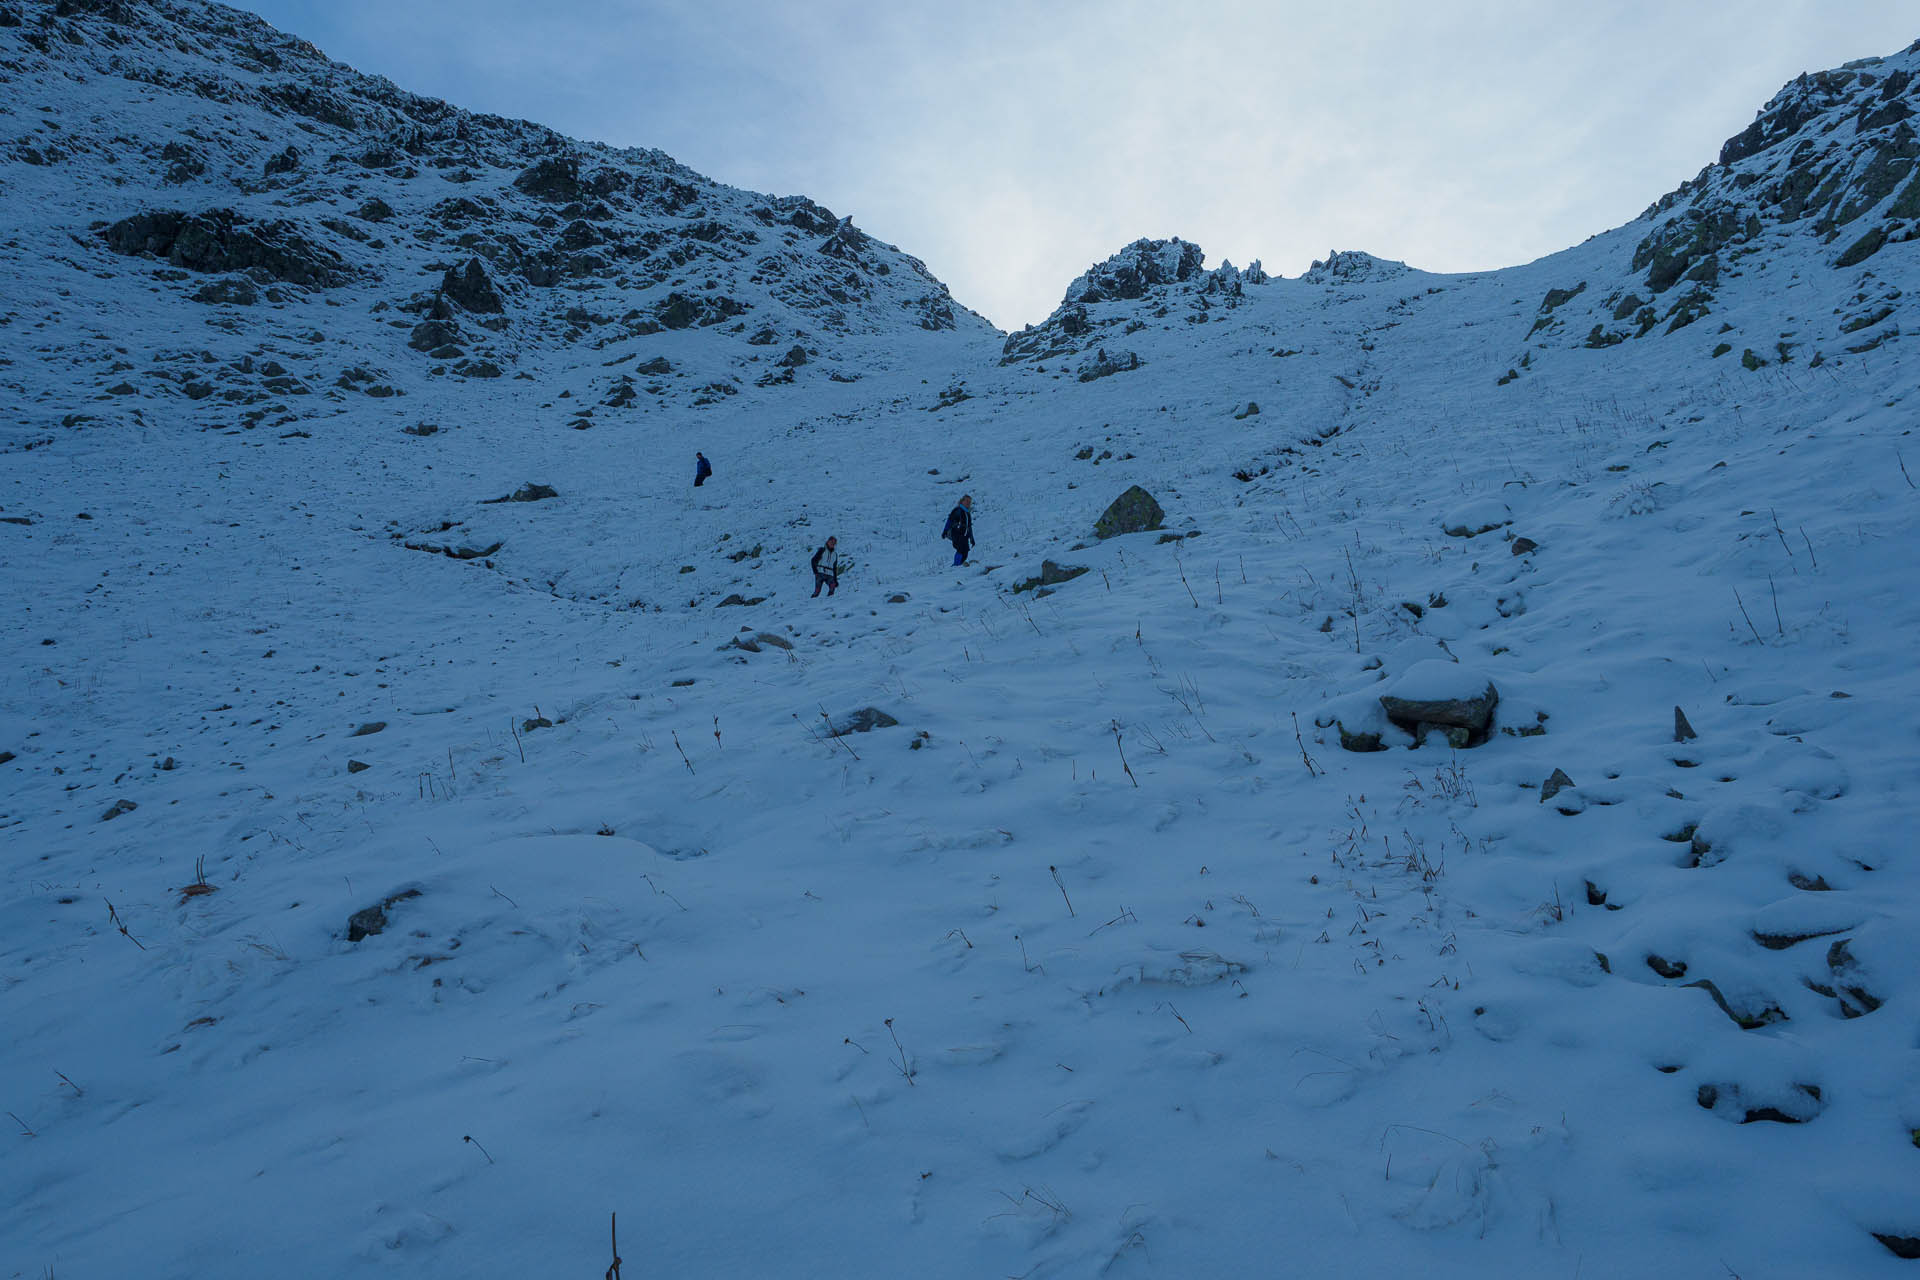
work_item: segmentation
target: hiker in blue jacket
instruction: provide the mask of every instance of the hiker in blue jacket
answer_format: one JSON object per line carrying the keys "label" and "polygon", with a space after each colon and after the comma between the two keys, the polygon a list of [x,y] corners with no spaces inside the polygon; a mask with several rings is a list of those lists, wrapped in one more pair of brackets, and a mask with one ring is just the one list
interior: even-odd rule
{"label": "hiker in blue jacket", "polygon": [[696,471],[694,481],[695,487],[700,487],[713,473],[712,465],[702,452],[696,451]]}
{"label": "hiker in blue jacket", "polygon": [[955,550],[953,565],[957,567],[966,564],[970,549],[975,545],[971,513],[972,500],[970,495],[963,495],[950,513],[940,536],[951,543]]}

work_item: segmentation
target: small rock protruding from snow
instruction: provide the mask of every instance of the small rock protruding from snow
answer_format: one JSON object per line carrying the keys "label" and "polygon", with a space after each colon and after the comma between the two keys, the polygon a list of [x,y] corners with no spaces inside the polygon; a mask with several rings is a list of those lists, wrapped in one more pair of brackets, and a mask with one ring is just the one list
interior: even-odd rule
{"label": "small rock protruding from snow", "polygon": [[1540,790],[1540,802],[1544,803],[1562,791],[1575,786],[1573,779],[1561,769],[1556,767],[1551,774],[1542,784]]}
{"label": "small rock protruding from snow", "polygon": [[1511,510],[1497,498],[1482,498],[1465,503],[1450,510],[1440,521],[1442,531],[1449,536],[1469,538],[1512,524]]}
{"label": "small rock protruding from snow", "polygon": [[829,736],[837,738],[854,733],[866,733],[878,728],[897,726],[899,722],[889,714],[874,707],[866,707],[838,717],[829,717],[827,723]]}
{"label": "small rock protruding from snow", "polygon": [[529,482],[522,485],[512,493],[501,497],[482,501],[482,505],[535,502],[557,498],[559,494],[553,487],[535,482]]}
{"label": "small rock protruding from snow", "polygon": [[1691,741],[1697,738],[1697,734],[1680,707],[1676,705],[1674,709],[1674,742],[1681,742]]}
{"label": "small rock protruding from snow", "polygon": [[355,912],[349,917],[346,940],[351,943],[380,934],[388,925],[387,910],[399,902],[421,896],[419,889],[410,888],[393,894],[374,904]]}

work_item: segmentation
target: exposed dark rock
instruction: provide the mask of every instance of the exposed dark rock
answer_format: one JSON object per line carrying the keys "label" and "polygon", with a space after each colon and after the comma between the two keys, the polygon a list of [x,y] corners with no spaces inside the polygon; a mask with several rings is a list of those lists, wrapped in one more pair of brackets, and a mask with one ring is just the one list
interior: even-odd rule
{"label": "exposed dark rock", "polygon": [[134,810],[138,807],[135,802],[123,798],[115,801],[113,805],[103,812],[99,821],[109,821]]}
{"label": "exposed dark rock", "polygon": [[1849,1018],[1859,1017],[1879,1009],[1884,1001],[1865,986],[1867,975],[1850,950],[1850,939],[1842,939],[1830,945],[1826,958],[1826,963],[1832,977],[1843,1016]]}
{"label": "exposed dark rock", "polygon": [[377,223],[383,222],[394,216],[394,210],[383,200],[376,197],[363,202],[356,211],[356,216],[366,221]]}
{"label": "exposed dark rock", "polygon": [[1045,594],[1045,589],[1072,580],[1090,571],[1087,566],[1063,566],[1047,558],[1042,565],[1040,573],[1013,586],[1013,593],[1019,593],[1039,588],[1036,594]]}
{"label": "exposed dark rock", "polygon": [[472,257],[458,270],[449,267],[444,274],[440,287],[442,293],[469,312],[485,314],[498,314],[504,311],[503,303],[480,260]]}
{"label": "exposed dark rock", "polygon": [[1835,267],[1844,269],[1856,265],[1875,254],[1887,243],[1888,237],[1885,228],[1876,226],[1870,229],[1851,244],[1835,261]]}
{"label": "exposed dark rock", "polygon": [[1469,509],[1459,513],[1442,523],[1442,530],[1449,536],[1471,538],[1506,526],[1511,523],[1511,514],[1503,504],[1482,501],[1471,504]]}
{"label": "exposed dark rock", "polygon": [[673,366],[665,356],[656,356],[635,366],[635,372],[639,374],[654,376],[664,375],[672,372]]}
{"label": "exposed dark rock", "polygon": [[794,344],[777,363],[779,366],[790,369],[805,365],[808,361],[808,356],[806,350],[798,344]]}
{"label": "exposed dark rock", "polygon": [[169,163],[162,180],[171,186],[189,182],[205,174],[206,163],[190,145],[177,141],[166,143],[161,152],[161,159]]}
{"label": "exposed dark rock", "polygon": [[1139,485],[1133,485],[1112,502],[1095,523],[1095,536],[1103,540],[1114,536],[1161,529],[1165,513],[1151,494]]}
{"label": "exposed dark rock", "polygon": [[844,715],[826,719],[829,737],[840,737],[855,733],[866,733],[878,728],[897,726],[899,722],[889,714],[876,708],[866,707]]}
{"label": "exposed dark rock", "polygon": [[266,279],[321,289],[345,282],[354,274],[341,256],[305,238],[291,223],[284,221],[250,223],[230,210],[216,209],[197,214],[163,211],[135,215],[110,225],[101,234],[109,249],[125,255],[151,254],[177,267],[209,273],[246,272],[263,273]]}
{"label": "exposed dark rock", "polygon": [[1715,983],[1709,979],[1699,979],[1683,985],[1703,989],[1722,1012],[1743,1029],[1751,1030],[1776,1023],[1789,1021],[1783,1010],[1772,1004],[1765,1004],[1758,1011],[1736,1010],[1726,998]]}
{"label": "exposed dark rock", "polygon": [[1742,1124],[1765,1122],[1795,1124],[1811,1122],[1824,1110],[1823,1090],[1817,1085],[1797,1083],[1784,1093],[1770,1092],[1762,1096],[1733,1083],[1704,1083],[1696,1090],[1696,1101],[1699,1106]]}
{"label": "exposed dark rock", "polygon": [[411,332],[408,345],[415,350],[430,351],[456,345],[462,337],[453,306],[443,293],[437,293],[425,317]]}
{"label": "exposed dark rock", "polygon": [[502,497],[483,501],[483,505],[499,504],[513,502],[519,503],[540,501],[559,497],[555,489],[547,485],[529,482],[523,485],[512,493]]}
{"label": "exposed dark rock", "polygon": [[1688,967],[1685,962],[1668,960],[1656,954],[1649,954],[1646,958],[1647,966],[1664,979],[1676,980],[1685,976]]}
{"label": "exposed dark rock", "polygon": [[297,114],[344,130],[353,131],[359,122],[350,104],[324,90],[305,83],[286,83],[262,87],[261,92],[262,97]]}
{"label": "exposed dark rock", "polygon": [[523,171],[513,179],[513,186],[522,192],[540,199],[562,204],[582,200],[589,192],[579,179],[579,163],[576,157],[557,156],[544,159]]}
{"label": "exposed dark rock", "polygon": [[263,169],[264,176],[273,176],[295,172],[300,168],[302,159],[300,151],[296,146],[288,145],[284,150],[270,157],[264,162]]}
{"label": "exposed dark rock", "polygon": [[361,909],[349,916],[346,939],[350,944],[382,933],[388,925],[387,911],[398,903],[421,896],[418,889],[407,889],[386,897],[380,902]]}
{"label": "exposed dark rock", "polygon": [[1681,708],[1677,704],[1674,708],[1674,724],[1673,741],[1678,742],[1683,742],[1695,740],[1697,735]]}
{"label": "exposed dark rock", "polygon": [[1907,1236],[1891,1233],[1873,1232],[1874,1238],[1897,1257],[1909,1260],[1920,1259],[1920,1235]]}
{"label": "exposed dark rock", "polygon": [[1205,255],[1200,246],[1176,238],[1163,241],[1143,239],[1134,242],[1104,262],[1094,266],[1068,286],[1063,304],[1092,303],[1113,299],[1138,299],[1153,287],[1191,280],[1200,275]]}
{"label": "exposed dark rock", "polygon": [[347,765],[348,774],[352,774],[368,770],[372,767],[367,763],[362,761],[350,759]]}
{"label": "exposed dark rock", "polygon": [[387,727],[387,722],[374,721],[361,724],[350,736],[355,737],[367,736],[381,732]]}
{"label": "exposed dark rock", "polygon": [[1144,363],[1137,353],[1130,351],[1120,351],[1110,356],[1104,347],[1096,350],[1094,356],[1082,363],[1077,372],[1078,381],[1089,382],[1121,372],[1139,369]]}
{"label": "exposed dark rock", "polygon": [[1540,802],[1543,803],[1550,799],[1561,791],[1576,785],[1569,775],[1559,768],[1555,768],[1552,773],[1542,784],[1540,790]]}
{"label": "exposed dark rock", "polygon": [[259,290],[245,276],[235,276],[215,281],[203,286],[191,295],[192,300],[206,304],[253,305],[259,300]]}
{"label": "exposed dark rock", "polygon": [[746,305],[724,295],[698,296],[674,291],[654,307],[653,321],[660,328],[675,330],[698,326],[711,326],[744,313],[749,309]]}

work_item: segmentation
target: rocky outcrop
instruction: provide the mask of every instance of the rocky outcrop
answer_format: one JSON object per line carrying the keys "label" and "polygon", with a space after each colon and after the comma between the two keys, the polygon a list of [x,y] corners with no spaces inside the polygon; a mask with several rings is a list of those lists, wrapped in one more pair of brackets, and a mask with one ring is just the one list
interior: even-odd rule
{"label": "rocky outcrop", "polygon": [[504,312],[504,303],[479,259],[470,257],[461,269],[447,268],[440,287],[442,293],[467,311],[484,314],[499,314]]}
{"label": "rocky outcrop", "polygon": [[541,160],[525,169],[514,178],[512,184],[517,190],[542,200],[561,204],[579,201],[589,193],[580,180],[578,158],[571,156],[553,156]]}
{"label": "rocky outcrop", "polygon": [[1091,382],[1117,373],[1130,371],[1140,368],[1144,363],[1137,353],[1130,351],[1116,351],[1111,354],[1103,347],[1097,349],[1094,355],[1079,366],[1077,376],[1080,382]]}
{"label": "rocky outcrop", "polygon": [[1145,239],[1137,240],[1105,261],[1090,268],[1067,287],[1063,305],[1069,306],[1116,299],[1123,300],[1138,299],[1155,287],[1191,280],[1201,274],[1205,253],[1198,245],[1177,238],[1163,241]]}
{"label": "rocky outcrop", "polygon": [[323,289],[351,280],[355,272],[337,253],[308,239],[294,224],[281,220],[252,222],[229,209],[214,209],[199,213],[157,211],[130,216],[106,227],[100,234],[108,248],[123,255],[151,255],[179,268],[206,273],[246,272],[268,280]]}
{"label": "rocky outcrop", "polygon": [[1305,281],[1318,284],[1354,284],[1392,280],[1407,274],[1412,270],[1406,263],[1378,258],[1368,253],[1356,251],[1330,251],[1327,259],[1314,261],[1301,278]]}

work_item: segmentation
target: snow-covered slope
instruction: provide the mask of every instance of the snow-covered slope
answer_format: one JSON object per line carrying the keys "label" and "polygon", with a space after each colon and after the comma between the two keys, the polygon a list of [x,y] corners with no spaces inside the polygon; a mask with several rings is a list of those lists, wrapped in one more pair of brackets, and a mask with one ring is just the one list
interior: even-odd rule
{"label": "snow-covered slope", "polygon": [[[626,1275],[1907,1275],[1920,1242],[1920,991],[1910,819],[1916,764],[1912,306],[1914,49],[1791,85],[1702,177],[1628,226],[1515,269],[1450,277],[1343,251],[1291,279],[1219,265],[1185,241],[1139,241],[1071,283],[1046,324],[999,336],[912,262],[808,203],[734,192],[653,153],[616,152],[411,97],[234,12],[190,3],[0,3],[2,325],[0,871],[0,1275],[604,1274],[615,1213]],[[1163,528],[1098,539],[1102,510],[1137,483],[1164,508]],[[959,494],[973,494],[980,545],[964,570],[935,535]],[[846,566],[837,595],[811,599],[807,557],[832,533]]]}

